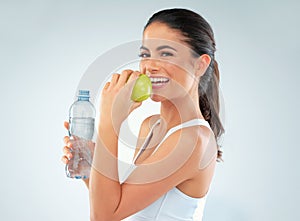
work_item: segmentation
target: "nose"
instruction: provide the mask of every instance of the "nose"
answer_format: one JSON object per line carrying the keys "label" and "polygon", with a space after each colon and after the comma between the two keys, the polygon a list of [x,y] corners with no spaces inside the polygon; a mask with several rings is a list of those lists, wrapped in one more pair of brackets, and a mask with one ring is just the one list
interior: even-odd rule
{"label": "nose", "polygon": [[148,58],[148,59],[141,60],[140,65],[140,69],[142,73],[146,73],[148,76],[150,73],[154,73],[159,71],[160,69],[160,62],[157,60],[152,58]]}

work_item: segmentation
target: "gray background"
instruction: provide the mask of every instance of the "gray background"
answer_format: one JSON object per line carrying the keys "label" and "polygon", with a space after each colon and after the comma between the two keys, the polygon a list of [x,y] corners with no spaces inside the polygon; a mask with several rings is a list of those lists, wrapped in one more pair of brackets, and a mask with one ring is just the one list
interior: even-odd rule
{"label": "gray background", "polygon": [[1,149],[0,220],[88,220],[88,192],[80,181],[65,178],[64,167],[60,160],[63,145],[62,138],[66,133],[63,127],[63,121],[67,119],[69,107],[73,100],[76,89],[82,75],[93,60],[106,51],[123,43],[141,38],[142,29],[148,17],[154,12],[163,8],[176,7],[190,8],[201,14],[209,21],[215,32],[218,50],[216,57],[219,62],[221,74],[221,84],[226,106],[226,135],[224,141],[224,154],[225,162],[218,165],[206,206],[204,220],[241,221],[263,221],[299,220],[300,216],[297,210],[300,195],[299,186],[298,158],[300,153],[297,141],[299,104],[297,84],[299,84],[300,20],[300,2],[291,0],[281,1],[264,0],[242,1],[174,1],[65,1],[51,0],[21,1],[0,1],[0,68],[1,108],[0,119]]}

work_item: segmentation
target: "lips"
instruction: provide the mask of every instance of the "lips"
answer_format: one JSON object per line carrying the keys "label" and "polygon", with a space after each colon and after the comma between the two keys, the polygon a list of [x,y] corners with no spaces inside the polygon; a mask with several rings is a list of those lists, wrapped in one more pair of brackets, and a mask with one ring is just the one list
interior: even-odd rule
{"label": "lips", "polygon": [[161,88],[165,86],[169,81],[169,79],[164,77],[150,77],[150,79],[152,84],[152,88],[155,89]]}

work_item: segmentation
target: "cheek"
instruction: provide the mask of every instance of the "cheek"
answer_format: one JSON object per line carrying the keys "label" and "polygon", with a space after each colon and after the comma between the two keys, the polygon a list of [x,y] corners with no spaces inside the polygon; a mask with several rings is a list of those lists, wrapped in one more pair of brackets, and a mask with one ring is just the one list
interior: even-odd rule
{"label": "cheek", "polygon": [[168,72],[172,77],[176,77],[176,73],[178,73],[179,69],[179,67],[178,66],[173,64],[174,63],[164,62],[163,67],[164,69],[168,71]]}
{"label": "cheek", "polygon": [[139,64],[140,71],[141,73],[145,72],[145,62],[141,60]]}
{"label": "cheek", "polygon": [[169,65],[165,65],[165,69],[169,71],[168,72],[173,80],[177,81],[177,82],[183,86],[187,86],[191,84],[195,81],[194,74],[193,72],[184,67],[172,64],[167,64]]}
{"label": "cheek", "polygon": [[170,61],[169,62],[168,68],[171,68],[177,71],[175,72],[185,73],[190,75],[194,75],[194,71],[193,64],[191,60],[184,57],[177,57],[177,58]]}

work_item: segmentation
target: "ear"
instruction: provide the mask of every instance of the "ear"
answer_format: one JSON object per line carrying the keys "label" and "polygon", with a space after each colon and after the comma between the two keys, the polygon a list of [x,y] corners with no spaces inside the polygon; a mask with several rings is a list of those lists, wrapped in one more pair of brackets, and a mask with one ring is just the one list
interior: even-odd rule
{"label": "ear", "polygon": [[197,77],[201,77],[204,74],[208,67],[211,61],[211,57],[209,56],[210,55],[204,54],[202,55],[198,58],[197,59],[194,64],[195,72],[195,73]]}

